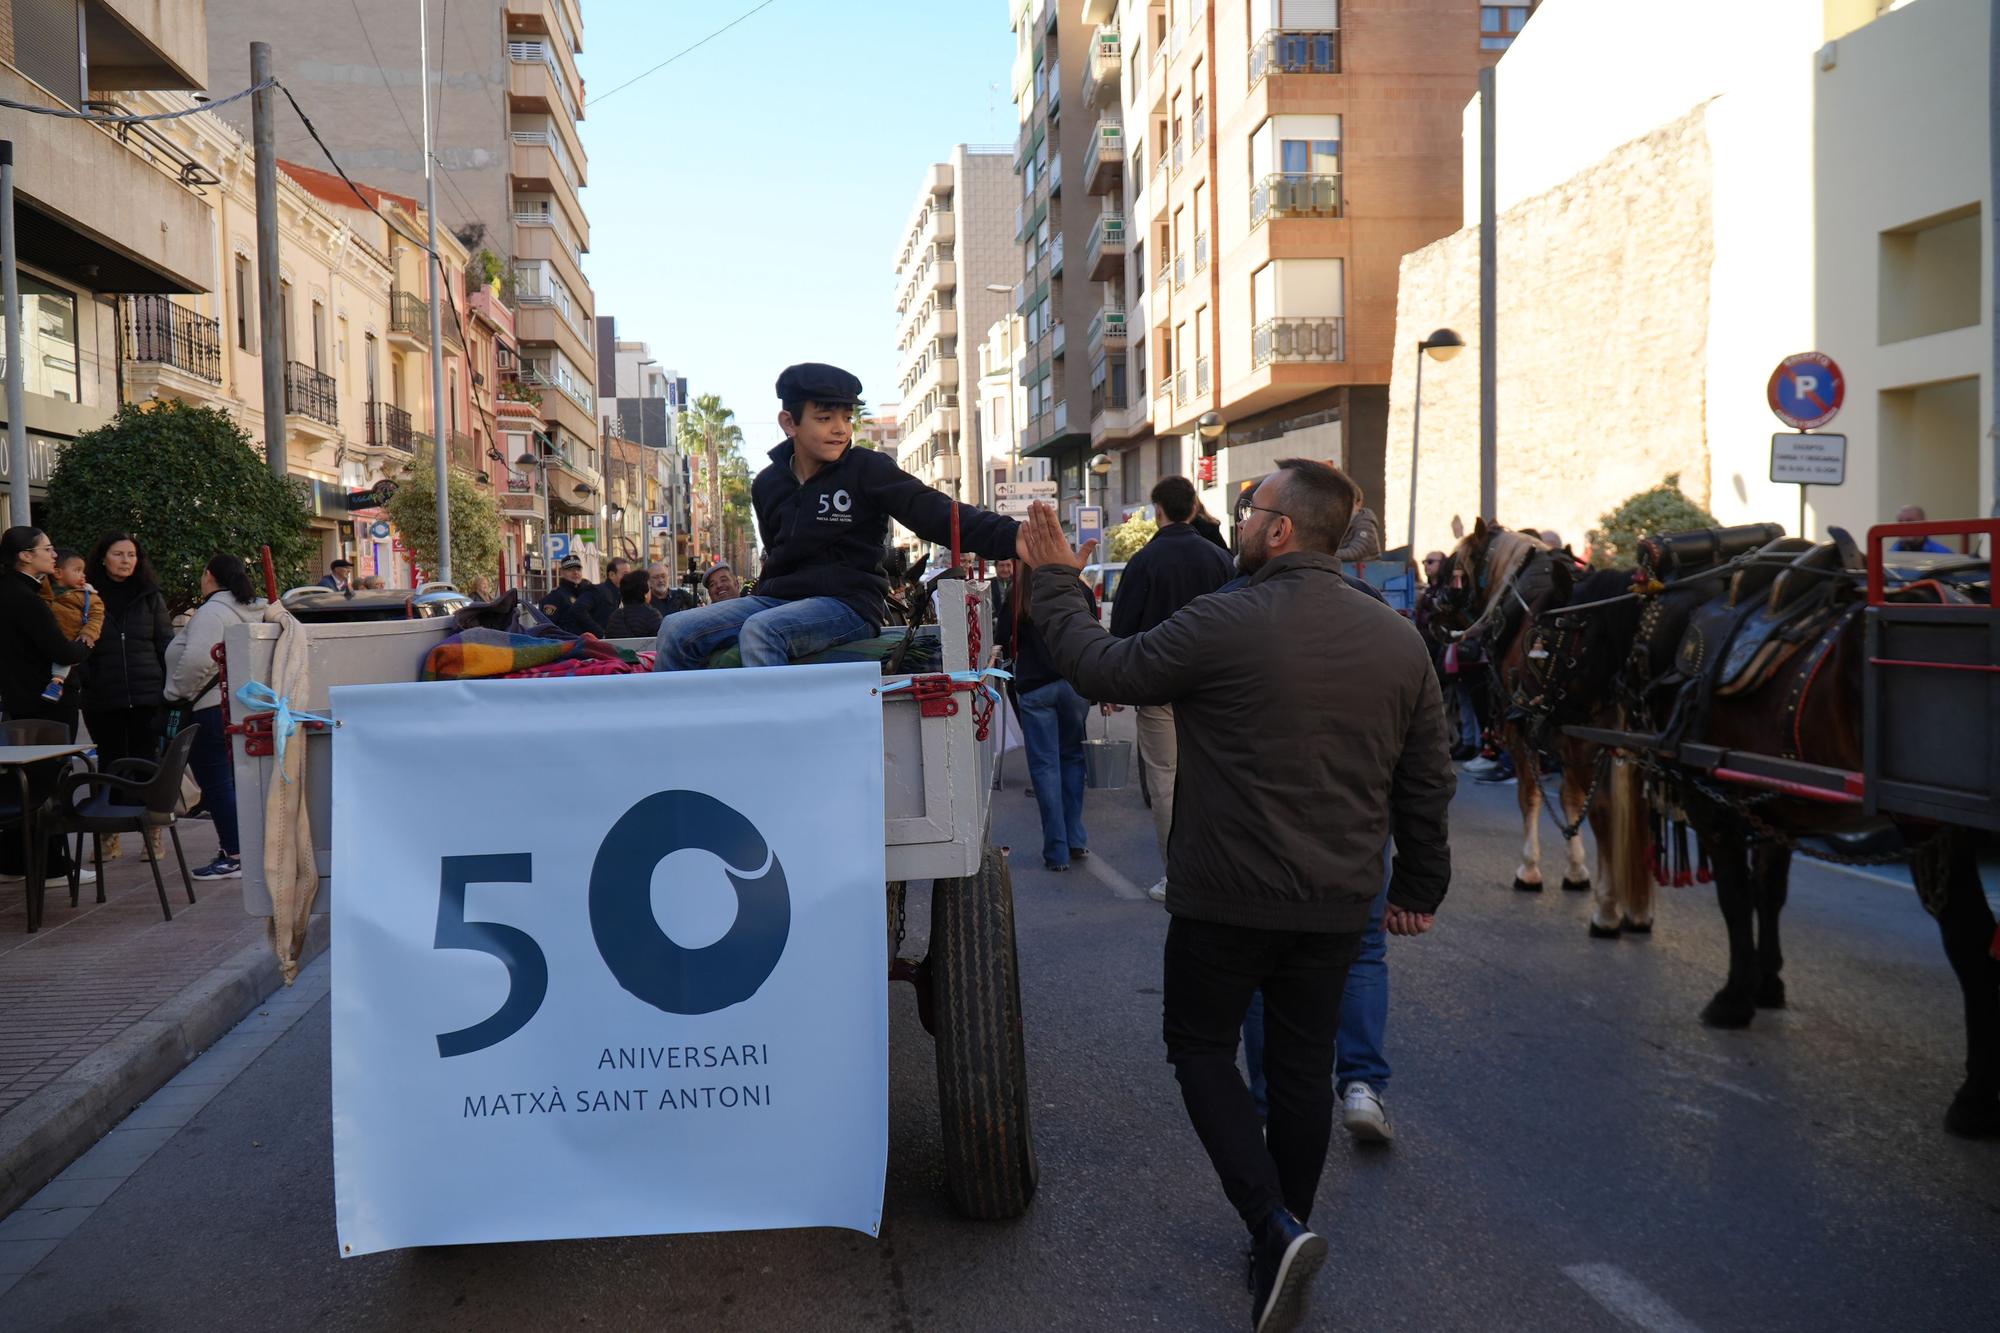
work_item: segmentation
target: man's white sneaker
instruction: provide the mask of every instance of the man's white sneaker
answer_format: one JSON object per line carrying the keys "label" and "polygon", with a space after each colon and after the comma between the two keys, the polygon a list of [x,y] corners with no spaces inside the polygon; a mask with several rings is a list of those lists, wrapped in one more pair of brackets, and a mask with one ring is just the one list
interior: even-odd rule
{"label": "man's white sneaker", "polygon": [[1369,1084],[1356,1082],[1349,1085],[1344,1097],[1343,1116],[1345,1127],[1356,1142],[1385,1143],[1393,1142],[1394,1132],[1381,1097]]}
{"label": "man's white sneaker", "polygon": [[1147,890],[1148,897],[1155,902],[1165,903],[1167,895],[1167,880],[1163,877]]}
{"label": "man's white sneaker", "polygon": [[88,867],[79,867],[76,872],[79,884],[91,884],[96,882],[97,876],[94,870]]}
{"label": "man's white sneaker", "polygon": [[1493,758],[1487,758],[1482,755],[1467,761],[1461,766],[1461,770],[1465,775],[1474,777],[1493,772],[1498,766],[1498,760]]}

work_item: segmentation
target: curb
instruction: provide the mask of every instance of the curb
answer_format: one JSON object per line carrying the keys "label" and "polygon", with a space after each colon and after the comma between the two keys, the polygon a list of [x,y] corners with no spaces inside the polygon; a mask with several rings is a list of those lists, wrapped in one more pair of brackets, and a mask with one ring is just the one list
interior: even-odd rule
{"label": "curb", "polygon": [[[247,945],[0,1118],[0,1216],[5,1216],[29,1198],[242,1019],[283,986],[277,961],[267,940]],[[300,957],[301,966],[328,947],[328,916],[315,915]]]}

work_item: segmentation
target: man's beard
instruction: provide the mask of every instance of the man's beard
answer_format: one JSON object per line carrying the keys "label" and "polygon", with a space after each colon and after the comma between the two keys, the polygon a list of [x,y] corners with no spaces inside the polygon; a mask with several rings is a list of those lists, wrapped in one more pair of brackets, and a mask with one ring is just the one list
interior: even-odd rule
{"label": "man's beard", "polygon": [[1247,576],[1253,574],[1268,561],[1268,550],[1263,542],[1253,537],[1245,539],[1245,544],[1236,557],[1236,566],[1239,574]]}

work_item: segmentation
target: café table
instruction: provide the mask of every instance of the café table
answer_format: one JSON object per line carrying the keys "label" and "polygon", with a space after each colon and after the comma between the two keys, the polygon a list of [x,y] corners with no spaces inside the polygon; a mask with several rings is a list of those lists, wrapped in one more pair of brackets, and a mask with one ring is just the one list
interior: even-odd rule
{"label": "caf\u00e9 table", "polygon": [[45,893],[44,865],[38,831],[40,804],[30,799],[29,767],[35,764],[64,759],[86,753],[90,746],[72,743],[0,745],[0,793],[17,792],[23,803],[22,822],[18,832],[25,854],[25,881],[27,930],[34,933],[39,927]]}

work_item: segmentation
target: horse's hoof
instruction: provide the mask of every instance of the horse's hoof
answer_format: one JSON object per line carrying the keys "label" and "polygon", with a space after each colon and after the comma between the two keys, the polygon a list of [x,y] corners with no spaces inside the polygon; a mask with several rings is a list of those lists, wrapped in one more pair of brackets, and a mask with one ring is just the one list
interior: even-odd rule
{"label": "horse's hoof", "polygon": [[1717,993],[1701,1012],[1701,1021],[1707,1026],[1725,1029],[1740,1029],[1750,1025],[1755,1015],[1755,1005],[1724,989]]}
{"label": "horse's hoof", "polygon": [[1589,879],[1575,881],[1565,878],[1561,883],[1562,890],[1573,892],[1590,892],[1592,885]]}
{"label": "horse's hoof", "polygon": [[1965,1086],[1961,1086],[1945,1114],[1944,1125],[1947,1132],[1957,1137],[1976,1138],[2000,1136],[2000,1095],[1992,1092],[1978,1093]]}
{"label": "horse's hoof", "polygon": [[1785,984],[1781,977],[1774,976],[1760,981],[1755,997],[1756,1007],[1762,1009],[1783,1009],[1787,1007]]}
{"label": "horse's hoof", "polygon": [[1618,926],[1608,927],[1601,926],[1592,920],[1588,925],[1588,934],[1591,939],[1607,939],[1614,940],[1620,938],[1621,930]]}
{"label": "horse's hoof", "polygon": [[1542,891],[1543,885],[1539,882],[1530,883],[1517,876],[1512,883],[1515,891],[1538,893]]}
{"label": "horse's hoof", "polygon": [[1628,917],[1623,920],[1622,928],[1625,933],[1634,935],[1649,936],[1653,931],[1653,926],[1650,921],[1643,923],[1635,922]]}

